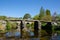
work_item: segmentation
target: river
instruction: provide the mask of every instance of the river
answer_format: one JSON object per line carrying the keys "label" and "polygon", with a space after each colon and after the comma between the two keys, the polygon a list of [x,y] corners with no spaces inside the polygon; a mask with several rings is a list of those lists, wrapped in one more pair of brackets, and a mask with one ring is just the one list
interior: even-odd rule
{"label": "river", "polygon": [[[60,40],[60,34],[57,35],[53,36],[52,36],[50,40]],[[21,36],[20,32],[15,32],[14,36],[16,37],[20,37]],[[12,36],[10,32],[9,32],[5,34],[7,36],[5,37]],[[31,38],[31,40],[36,40],[34,39],[39,40],[39,38],[38,38]],[[31,31],[30,36],[34,36],[34,33],[32,32]]]}
{"label": "river", "polygon": [[52,36],[51,40],[60,40],[60,34],[56,35],[58,36]]}

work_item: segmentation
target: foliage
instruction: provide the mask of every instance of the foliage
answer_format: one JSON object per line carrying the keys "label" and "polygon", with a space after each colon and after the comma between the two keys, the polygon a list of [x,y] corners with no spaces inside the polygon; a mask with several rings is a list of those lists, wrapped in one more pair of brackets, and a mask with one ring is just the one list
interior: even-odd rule
{"label": "foliage", "polygon": [[19,19],[24,19],[21,17],[19,17]]}
{"label": "foliage", "polygon": [[60,14],[55,17],[59,20],[60,20]]}
{"label": "foliage", "polygon": [[34,29],[34,23],[31,23],[31,28]]}
{"label": "foliage", "polygon": [[8,17],[5,16],[0,16],[0,20],[4,20]]}
{"label": "foliage", "polygon": [[42,22],[41,26],[45,26],[46,24],[47,23]]}
{"label": "foliage", "polygon": [[24,19],[32,18],[30,17],[32,16],[28,13],[26,13],[23,18]]}
{"label": "foliage", "polygon": [[7,21],[6,30],[7,31],[14,31],[16,28],[16,23],[15,22],[11,22]]}
{"label": "foliage", "polygon": [[46,16],[45,16],[41,19],[47,22],[51,22],[52,18],[51,20],[52,17],[48,15]]}
{"label": "foliage", "polygon": [[31,25],[30,24],[26,24],[26,27],[29,29]]}
{"label": "foliage", "polygon": [[16,29],[17,26],[15,22],[13,23],[11,23],[11,25],[12,29]]}
{"label": "foliage", "polygon": [[7,21],[6,30],[10,30],[11,28],[11,23]]}
{"label": "foliage", "polygon": [[53,24],[52,27],[52,33],[53,35],[56,31],[57,30],[53,30],[57,27]]}
{"label": "foliage", "polygon": [[46,15],[52,16],[51,15],[50,10],[47,9],[46,11]]}
{"label": "foliage", "polygon": [[60,31],[57,31],[58,34],[60,34]]}
{"label": "foliage", "polygon": [[46,15],[41,19],[48,22],[51,22],[52,19],[51,15],[50,10],[46,10]]}
{"label": "foliage", "polygon": [[45,9],[44,11],[43,7],[41,7],[39,15],[39,18],[41,21],[42,17],[44,17],[45,13]]}
{"label": "foliage", "polygon": [[33,19],[38,20],[50,21],[52,20],[52,19],[51,15],[50,10],[47,9],[45,13],[45,10],[42,8],[44,7],[41,7],[39,15],[35,15]]}
{"label": "foliage", "polygon": [[47,35],[47,32],[45,30],[41,30],[41,37]]}
{"label": "foliage", "polygon": [[39,15],[36,15],[32,18],[35,20],[39,20]]}

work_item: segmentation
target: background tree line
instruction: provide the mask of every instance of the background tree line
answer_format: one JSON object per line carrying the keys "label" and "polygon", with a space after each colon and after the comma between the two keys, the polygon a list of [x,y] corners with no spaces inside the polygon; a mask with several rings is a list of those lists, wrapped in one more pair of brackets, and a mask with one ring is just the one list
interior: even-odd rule
{"label": "background tree line", "polygon": [[[46,10],[42,7],[41,6],[39,14],[37,14],[33,17],[28,13],[27,13],[22,17],[17,18],[13,17],[1,16],[0,15],[0,20],[11,19],[29,19],[40,20],[51,21],[53,16],[55,15],[51,15],[51,13],[49,9],[46,9]],[[56,18],[60,20],[60,14],[57,14],[56,12],[53,14],[56,14]]]}

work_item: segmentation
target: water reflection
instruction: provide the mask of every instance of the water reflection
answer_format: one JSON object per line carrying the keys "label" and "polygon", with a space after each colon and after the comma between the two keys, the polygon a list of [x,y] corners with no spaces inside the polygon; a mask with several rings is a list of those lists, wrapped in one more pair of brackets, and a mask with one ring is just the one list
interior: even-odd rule
{"label": "water reflection", "polygon": [[7,37],[13,37],[11,36],[20,37],[21,35],[21,33],[19,32],[11,33],[13,32],[8,32],[4,35]]}
{"label": "water reflection", "polygon": [[30,36],[34,36],[34,32],[30,32]]}
{"label": "water reflection", "polygon": [[50,39],[53,40],[60,40],[60,34],[56,35],[58,36],[54,36]]}
{"label": "water reflection", "polygon": [[[7,37],[13,37],[11,36],[20,37],[21,35],[21,33],[19,32],[11,33],[13,32],[8,32],[4,35]],[[34,36],[34,32],[29,32],[29,36]]]}

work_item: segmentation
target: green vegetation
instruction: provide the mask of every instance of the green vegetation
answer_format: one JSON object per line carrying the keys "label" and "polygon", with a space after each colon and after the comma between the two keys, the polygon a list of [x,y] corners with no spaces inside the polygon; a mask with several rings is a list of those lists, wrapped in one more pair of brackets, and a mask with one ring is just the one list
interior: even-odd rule
{"label": "green vegetation", "polygon": [[52,18],[51,20],[51,15],[50,10],[46,10],[46,15],[41,19],[46,21],[48,22],[49,20],[51,23]]}
{"label": "green vegetation", "polygon": [[5,16],[0,16],[0,20],[4,20],[8,17]]}
{"label": "green vegetation", "polygon": [[26,13],[23,18],[23,19],[27,19],[31,18],[31,15],[28,13]]}
{"label": "green vegetation", "polygon": [[16,23],[14,23],[16,22],[12,23],[8,21],[7,20],[6,31],[15,30],[16,28]]}
{"label": "green vegetation", "polygon": [[43,19],[41,18],[45,16],[45,11],[43,7],[41,7],[39,15],[39,20]]}
{"label": "green vegetation", "polygon": [[29,29],[31,25],[30,24],[26,24],[26,27]]}
{"label": "green vegetation", "polygon": [[7,20],[6,30],[10,30],[11,28],[11,23],[8,21]]}

